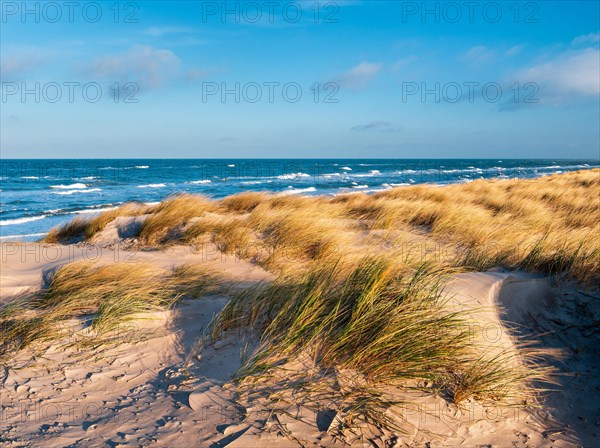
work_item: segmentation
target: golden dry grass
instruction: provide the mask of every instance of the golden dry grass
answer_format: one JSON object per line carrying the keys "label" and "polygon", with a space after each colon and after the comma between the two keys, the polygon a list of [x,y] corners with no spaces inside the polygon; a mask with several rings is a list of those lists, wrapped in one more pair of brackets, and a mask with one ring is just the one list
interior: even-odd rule
{"label": "golden dry grass", "polygon": [[488,269],[495,266],[564,275],[585,282],[598,278],[600,270],[600,208],[600,170],[594,169],[527,180],[479,181],[442,187],[424,185],[397,188],[371,195],[359,193],[332,197],[301,197],[249,192],[236,195],[217,201],[187,194],[173,197],[150,209],[125,206],[89,220],[75,220],[48,235],[46,242],[62,241],[73,235],[83,235],[89,239],[116,216],[150,213],[138,236],[141,245],[196,244],[212,241],[223,251],[254,260],[271,270],[277,271],[303,264],[360,253],[374,253],[396,249],[412,240],[427,240],[437,248],[435,256],[451,264],[478,269]]}
{"label": "golden dry grass", "polygon": [[78,239],[88,239],[104,229],[108,223],[120,216],[138,216],[150,213],[155,210],[154,206],[150,206],[142,203],[133,202],[124,204],[113,210],[109,210],[89,219],[81,218],[76,218],[65,225],[53,229],[44,237],[44,242],[49,243],[56,243],[67,242]]}
{"label": "golden dry grass", "polygon": [[61,323],[70,319],[89,318],[91,328],[101,340],[103,335],[112,332],[118,334],[118,327],[137,313],[166,310],[184,296],[199,297],[220,287],[221,281],[217,273],[205,265],[185,265],[171,272],[147,263],[117,263],[105,265],[89,262],[76,262],[61,267],[54,275],[49,285],[40,291],[24,295],[0,309],[0,359],[32,344],[52,341],[65,336]]}

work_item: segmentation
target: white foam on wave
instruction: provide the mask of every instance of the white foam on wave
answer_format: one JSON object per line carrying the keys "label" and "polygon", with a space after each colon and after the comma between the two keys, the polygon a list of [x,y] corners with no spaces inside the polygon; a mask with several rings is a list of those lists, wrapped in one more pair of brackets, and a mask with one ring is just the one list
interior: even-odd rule
{"label": "white foam on wave", "polygon": [[[263,181],[242,181],[244,182],[240,182],[240,184],[245,185],[258,185],[263,183]],[[265,181],[268,182],[272,182],[270,181]]]}
{"label": "white foam on wave", "polygon": [[194,181],[190,181],[186,183],[191,184],[197,185],[200,184],[207,184],[211,183],[211,180],[198,180]]}
{"label": "white foam on wave", "polygon": [[0,220],[0,226],[4,226],[21,224],[40,220],[44,219],[48,216],[46,215],[39,215],[41,216],[37,216],[18,218],[14,219]]}
{"label": "white foam on wave", "polygon": [[352,168],[345,166],[346,167],[342,167],[341,170],[350,171],[352,171]]}
{"label": "white foam on wave", "polygon": [[136,187],[138,188],[161,188],[166,187],[166,184],[162,183],[157,183],[159,184],[154,184],[140,185]]}
{"label": "white foam on wave", "polygon": [[69,214],[88,214],[101,213],[107,211],[115,210],[119,207],[106,207],[106,208],[86,209],[78,210],[69,212]]}
{"label": "white foam on wave", "polygon": [[52,194],[61,195],[69,195],[81,193],[91,193],[101,191],[103,191],[99,188],[94,188],[90,189],[84,189],[70,190],[55,192]]}
{"label": "white foam on wave", "polygon": [[141,165],[143,166],[135,166],[136,169],[149,169],[150,167],[146,165]]}
{"label": "white foam on wave", "polygon": [[40,178],[37,176],[21,176],[21,179],[34,180],[36,180]]}
{"label": "white foam on wave", "polygon": [[316,187],[311,187],[300,189],[295,189],[289,185],[288,190],[279,193],[280,196],[292,195],[299,194],[314,192],[316,191]]}
{"label": "white foam on wave", "polygon": [[365,189],[370,187],[367,185],[356,185],[351,188],[358,189]]}
{"label": "white foam on wave", "polygon": [[81,183],[73,183],[75,184],[63,185],[56,185],[50,186],[50,188],[59,189],[85,189],[89,187],[85,184]]}
{"label": "white foam on wave", "polygon": [[412,185],[409,183],[386,183],[381,186],[388,188],[392,188]]}
{"label": "white foam on wave", "polygon": [[287,180],[291,179],[304,178],[310,177],[310,175],[305,173],[300,172],[298,173],[290,173],[277,176],[277,179]]}
{"label": "white foam on wave", "polygon": [[235,167],[235,164],[229,164],[226,166],[231,167]]}
{"label": "white foam on wave", "polygon": [[12,239],[16,240],[20,238],[33,237],[43,236],[47,234],[45,233],[36,233],[32,234],[22,234],[12,235],[0,236],[0,240]]}

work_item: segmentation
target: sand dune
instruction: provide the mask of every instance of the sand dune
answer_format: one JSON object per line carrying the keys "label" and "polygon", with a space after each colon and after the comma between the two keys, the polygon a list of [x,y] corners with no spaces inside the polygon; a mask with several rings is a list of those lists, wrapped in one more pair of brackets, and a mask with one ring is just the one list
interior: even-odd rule
{"label": "sand dune", "polygon": [[[374,427],[365,427],[362,434],[348,434],[344,441],[327,431],[335,424],[335,412],[318,412],[293,403],[293,391],[288,391],[290,402],[275,413],[257,397],[239,397],[230,379],[241,364],[240,353],[252,346],[251,335],[235,334],[215,342],[200,338],[214,316],[229,300],[224,295],[209,295],[197,300],[181,302],[174,310],[145,315],[128,323],[124,330],[148,334],[143,342],[103,346],[84,351],[64,347],[65,340],[57,341],[34,360],[26,349],[5,366],[2,381],[3,429],[0,436],[7,446],[157,446],[221,446],[240,447],[289,446],[368,446],[366,439],[378,446],[524,446],[592,446],[597,436],[599,383],[590,366],[598,365],[598,332],[593,326],[600,316],[596,300],[572,287],[555,288],[545,279],[524,274],[492,273],[459,274],[446,288],[453,306],[484,305],[473,334],[510,348],[514,331],[537,336],[539,345],[563,350],[562,359],[548,360],[569,377],[559,377],[560,387],[542,400],[543,406],[535,412],[522,409],[488,408],[471,401],[459,409],[438,396],[416,392],[409,395],[411,405],[388,410],[407,432],[400,435]],[[3,301],[20,288],[41,286],[45,273],[62,263],[79,259],[83,254],[62,256],[52,261],[28,260],[24,254],[33,247],[3,245],[2,284]],[[272,275],[244,261],[225,261],[217,253],[209,260],[236,279],[252,282],[271,279]],[[200,257],[183,247],[174,247],[164,252],[138,252],[136,258],[163,266],[174,266]],[[74,329],[70,338],[86,337],[80,321],[65,322]],[[116,251],[105,248],[99,262],[113,264]],[[301,359],[289,366],[291,372],[306,368]],[[574,307],[585,307],[587,314],[574,313]],[[344,372],[336,373],[338,382],[346,381]]]}
{"label": "sand dune", "polygon": [[328,199],[248,193],[216,201],[184,194],[155,205],[128,204],[93,218],[75,221],[50,233],[43,243],[1,243],[0,302],[1,417],[0,440],[1,446],[38,446],[293,447],[297,446],[440,447],[592,447],[600,436],[600,381],[594,369],[600,364],[600,306],[598,244],[591,236],[597,228],[597,170],[522,182],[475,183],[441,188],[418,187],[392,190],[372,196],[360,194]]}

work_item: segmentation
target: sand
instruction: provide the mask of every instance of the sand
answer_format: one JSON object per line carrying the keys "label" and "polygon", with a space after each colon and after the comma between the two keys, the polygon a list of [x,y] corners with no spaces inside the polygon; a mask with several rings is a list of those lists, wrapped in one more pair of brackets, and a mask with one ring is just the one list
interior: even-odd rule
{"label": "sand", "polygon": [[[451,306],[479,305],[486,308],[478,315],[473,337],[486,339],[492,347],[514,349],[513,336],[520,333],[539,348],[555,350],[545,361],[557,369],[556,387],[540,398],[540,407],[535,410],[487,408],[470,401],[461,409],[436,396],[414,393],[410,407],[388,411],[407,431],[401,435],[366,426],[360,434],[344,433],[344,437],[335,437],[329,429],[336,426],[336,412],[317,412],[294,400],[294,390],[285,391],[283,403],[274,413],[259,396],[238,393],[231,379],[255,341],[243,331],[212,343],[201,337],[215,314],[227,303],[227,297],[217,294],[182,302],[174,310],[143,315],[122,329],[147,336],[143,341],[78,350],[64,346],[69,340],[57,341],[35,360],[27,349],[0,370],[0,446],[75,447],[114,446],[215,447],[384,446],[457,447],[594,447],[600,438],[600,380],[595,369],[600,365],[599,294],[581,290],[576,284],[551,285],[550,280],[520,273],[491,272],[459,274],[447,286]],[[24,290],[41,288],[56,267],[93,256],[100,263],[147,261],[166,268],[188,263],[210,263],[233,280],[242,280],[250,284],[271,279],[272,275],[248,262],[211,250],[199,254],[187,247],[173,247],[165,251],[131,251],[114,244],[68,246],[6,243],[1,244],[0,303],[7,303]],[[69,338],[86,338],[81,322],[71,321]],[[290,374],[309,368],[301,358],[288,366]],[[336,372],[336,378],[341,387],[352,377],[352,372]],[[108,229],[122,238],[116,227]]]}

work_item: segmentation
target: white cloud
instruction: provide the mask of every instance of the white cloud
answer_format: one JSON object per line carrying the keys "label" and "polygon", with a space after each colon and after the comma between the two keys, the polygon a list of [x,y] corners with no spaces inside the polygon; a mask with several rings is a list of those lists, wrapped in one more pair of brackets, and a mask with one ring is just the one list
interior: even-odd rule
{"label": "white cloud", "polygon": [[0,61],[0,79],[13,81],[24,76],[28,73],[36,69],[53,56],[52,52],[44,51],[42,48],[17,46],[3,49]]}
{"label": "white cloud", "polygon": [[393,72],[397,72],[403,68],[411,64],[417,60],[418,60],[418,57],[414,55],[411,55],[407,57],[399,60],[394,63],[391,68]]}
{"label": "white cloud", "polygon": [[505,53],[508,56],[514,56],[520,53],[524,46],[522,45],[516,45],[507,49]]}
{"label": "white cloud", "polygon": [[379,63],[362,62],[338,77],[338,84],[342,87],[353,89],[357,89],[365,87],[368,83],[372,81],[382,69],[383,65]]}
{"label": "white cloud", "polygon": [[573,45],[593,44],[598,43],[600,42],[600,32],[595,32],[597,33],[590,33],[586,35],[582,35],[575,38],[572,42]]}
{"label": "white cloud", "polygon": [[541,98],[551,99],[563,101],[576,96],[592,96],[600,94],[600,51],[596,48],[589,48],[581,50],[565,52],[555,57],[519,71],[516,76],[521,83],[533,82],[539,85]]}
{"label": "white cloud", "polygon": [[491,59],[494,55],[496,51],[486,48],[488,47],[481,45],[471,47],[471,48],[461,55],[460,55],[459,59],[465,62],[475,64],[485,62]]}
{"label": "white cloud", "polygon": [[174,76],[178,74],[181,63],[180,59],[171,51],[167,49],[159,49],[149,46],[142,46],[138,45],[131,48],[128,52],[124,53],[106,56],[97,59],[88,64],[84,69],[84,73],[97,79],[102,79],[110,81],[137,82],[141,88],[158,88]]}

